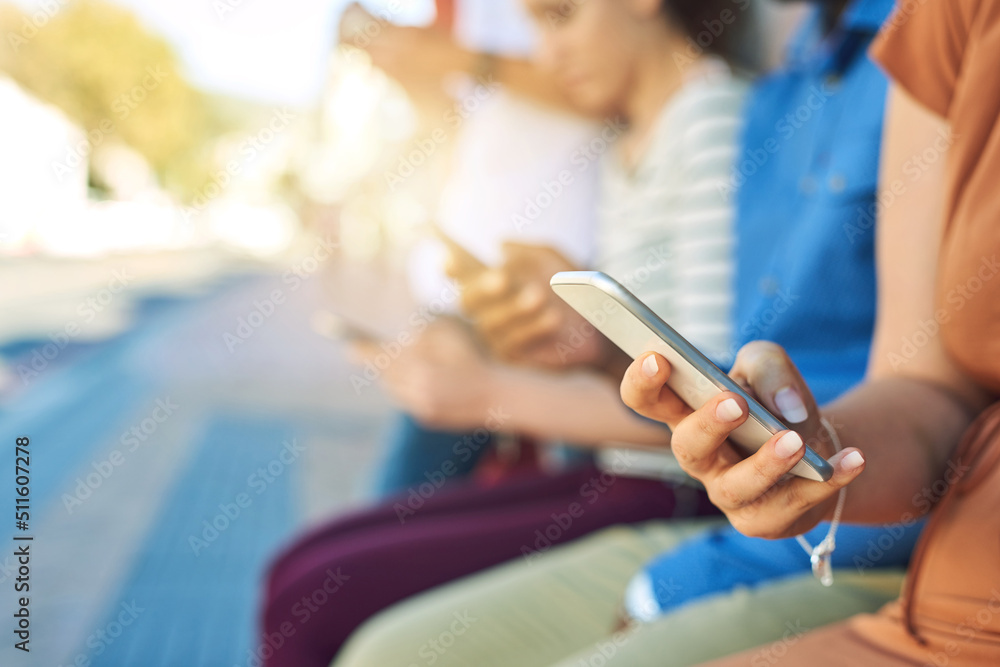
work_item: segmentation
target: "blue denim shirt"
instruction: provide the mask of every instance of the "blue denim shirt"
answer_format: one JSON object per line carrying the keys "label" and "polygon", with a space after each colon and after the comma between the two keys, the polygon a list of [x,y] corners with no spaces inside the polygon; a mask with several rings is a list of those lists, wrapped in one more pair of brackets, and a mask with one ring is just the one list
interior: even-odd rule
{"label": "blue denim shirt", "polygon": [[[824,37],[817,11],[790,47],[786,66],[756,83],[747,105],[743,149],[730,186],[737,194],[737,277],[736,348],[751,340],[768,339],[785,346],[821,404],[840,395],[864,378],[876,311],[874,210],[887,79],[867,56],[867,48],[893,7],[893,0],[856,0],[845,12],[836,30]],[[631,583],[625,601],[633,614],[645,621],[702,596],[810,571],[809,558],[794,539],[771,541],[745,537],[728,526],[698,536],[652,561]],[[905,566],[923,525],[922,521],[913,525],[881,527],[843,525],[838,533],[834,567],[862,569]],[[813,546],[824,538],[830,526],[825,522],[805,536]]]}
{"label": "blue denim shirt", "polygon": [[775,341],[786,348],[822,405],[860,381],[866,369],[875,316],[874,222],[872,210],[876,195],[882,125],[887,78],[867,56],[867,47],[892,8],[893,0],[858,0],[848,7],[837,28],[824,38],[818,11],[808,21],[790,47],[785,68],[761,79],[748,100],[743,148],[731,182],[736,195],[738,240],[736,280],[735,347],[759,339]]}

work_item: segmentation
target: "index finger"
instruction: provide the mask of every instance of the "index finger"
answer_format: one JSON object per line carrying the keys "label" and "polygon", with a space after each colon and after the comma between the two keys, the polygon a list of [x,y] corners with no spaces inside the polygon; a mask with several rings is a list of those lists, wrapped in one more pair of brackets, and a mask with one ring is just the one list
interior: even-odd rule
{"label": "index finger", "polygon": [[635,359],[625,372],[620,389],[622,399],[626,405],[641,415],[675,428],[678,423],[692,411],[666,384],[672,372],[669,362],[659,353],[649,353]]}

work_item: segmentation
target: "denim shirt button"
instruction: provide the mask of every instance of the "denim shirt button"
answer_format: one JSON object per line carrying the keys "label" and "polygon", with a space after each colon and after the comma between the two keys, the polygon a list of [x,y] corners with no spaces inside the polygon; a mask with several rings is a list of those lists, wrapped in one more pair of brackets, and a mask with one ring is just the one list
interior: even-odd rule
{"label": "denim shirt button", "polygon": [[834,174],[829,180],[829,189],[835,194],[841,194],[846,188],[847,182],[843,174]]}
{"label": "denim shirt button", "polygon": [[770,276],[768,276],[761,279],[759,283],[759,291],[765,296],[773,296],[779,292],[780,285],[777,279]]}

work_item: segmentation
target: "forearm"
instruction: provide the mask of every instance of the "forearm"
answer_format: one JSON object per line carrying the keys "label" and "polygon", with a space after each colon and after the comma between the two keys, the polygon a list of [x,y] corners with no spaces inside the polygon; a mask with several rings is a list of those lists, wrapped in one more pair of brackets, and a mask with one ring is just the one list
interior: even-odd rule
{"label": "forearm", "polygon": [[608,442],[623,442],[669,450],[670,432],[664,427],[639,417],[622,403],[617,384],[597,374],[583,373],[556,374],[506,366],[497,368],[492,405],[501,406],[505,415],[509,415],[508,425],[513,430],[541,438],[565,440],[581,446],[599,447]]}
{"label": "forearm", "polygon": [[[455,57],[460,63],[464,63],[468,71],[474,74],[482,74],[484,70],[491,70],[495,80],[508,87],[511,91],[537,101],[568,110],[572,110],[566,98],[555,90],[556,86],[550,77],[546,76],[535,63],[524,59],[512,58],[465,50],[452,40],[458,53]],[[438,17],[439,25],[446,25],[450,23],[449,17],[445,16],[446,11],[453,15],[454,7],[444,10],[438,6]]]}
{"label": "forearm", "polygon": [[[940,316],[934,297],[938,274],[930,269],[939,259],[945,226],[943,183],[945,179],[944,159],[936,161],[922,176],[920,187],[908,187],[890,206],[880,211],[877,230],[878,294],[878,315],[866,383],[832,406],[829,413],[846,446],[857,446],[868,461],[864,472],[847,490],[847,518],[862,521],[898,521],[906,515],[925,514],[940,497],[941,484],[934,485],[947,471],[948,459],[969,423],[990,401],[990,396],[958,368],[937,334],[904,358],[900,354],[900,341],[909,340],[919,322],[936,321]],[[880,178],[883,191],[911,181],[906,165],[948,130],[947,122],[922,107],[894,86],[889,100]]]}
{"label": "forearm", "polygon": [[504,86],[513,93],[537,102],[565,111],[579,113],[578,109],[574,108],[558,88],[553,80],[547,76],[532,61],[503,57],[492,57],[492,68],[493,80]]}
{"label": "forearm", "polygon": [[919,380],[906,378],[871,379],[822,411],[837,432],[843,447],[858,447],[864,454],[867,463],[864,473],[848,487],[843,519],[860,523],[891,523],[910,520],[928,512],[940,498],[942,486],[937,480],[954,481],[954,472],[950,472],[949,461],[961,436],[970,423],[977,408],[940,386]]}
{"label": "forearm", "polygon": [[512,93],[534,101],[566,111],[577,112],[557,87],[551,77],[547,76],[536,64],[529,60],[467,50],[455,45],[453,53],[448,58],[443,68],[461,71],[475,78],[483,85],[500,84]]}

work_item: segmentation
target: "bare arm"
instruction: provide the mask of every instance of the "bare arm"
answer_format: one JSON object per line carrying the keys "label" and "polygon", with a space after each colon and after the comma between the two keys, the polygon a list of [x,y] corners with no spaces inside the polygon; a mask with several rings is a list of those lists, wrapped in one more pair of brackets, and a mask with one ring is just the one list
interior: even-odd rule
{"label": "bare arm", "polygon": [[666,428],[638,417],[622,403],[616,382],[592,372],[557,374],[521,368],[501,367],[495,374],[494,402],[510,414],[514,430],[544,439],[558,439],[589,447],[601,447],[609,442],[628,443],[669,451],[670,435]]}
{"label": "bare arm", "polygon": [[345,41],[353,43],[367,51],[376,65],[412,92],[428,84],[440,86],[449,73],[458,72],[484,78],[481,84],[499,83],[513,93],[543,104],[567,111],[576,111],[554,84],[553,80],[530,60],[483,53],[464,49],[446,32],[437,27],[421,27],[397,26],[390,23],[380,22],[377,36],[360,41],[348,37]]}
{"label": "bare arm", "polygon": [[[940,386],[917,379],[902,377],[872,380],[823,411],[837,430],[844,446],[860,449],[864,454],[866,472],[851,483],[843,515],[844,520],[860,523],[891,523],[919,516],[932,507],[926,500],[928,491],[946,468],[946,462],[974,416],[971,406]],[[828,519],[832,513],[832,504],[823,517]]]}
{"label": "bare arm", "polygon": [[511,92],[540,103],[565,111],[579,113],[579,109],[575,108],[560,91],[551,78],[544,74],[534,62],[527,60],[502,57],[495,57],[493,69],[495,80],[508,88]]}
{"label": "bare arm", "polygon": [[[877,233],[878,295],[879,309],[868,374],[869,381],[825,411],[839,427],[844,444],[864,449],[868,472],[850,487],[846,517],[861,521],[896,521],[905,513],[917,514],[913,501],[938,478],[956,444],[974,414],[984,407],[989,397],[957,369],[946,353],[937,331],[940,323],[933,298],[937,277],[935,270],[944,228],[944,170],[947,158],[935,145],[942,146],[940,138],[948,135],[947,122],[923,108],[898,87],[892,87],[888,104],[881,173],[881,200],[890,204],[880,209]],[[933,164],[924,156],[928,150],[939,154]]]}
{"label": "bare arm", "polygon": [[[397,357],[381,371],[381,383],[401,407],[429,427],[460,431],[484,426],[528,434],[545,439],[558,439],[595,447],[610,441],[626,442],[669,450],[669,432],[663,426],[641,419],[624,406],[617,394],[616,382],[594,372],[556,373],[524,367],[512,367],[489,359],[478,346],[471,331],[460,323],[442,318],[429,327],[415,343],[402,349]],[[378,343],[357,341],[353,350],[362,358],[373,359],[383,352]]]}

